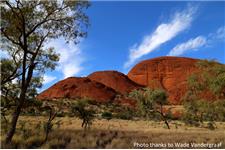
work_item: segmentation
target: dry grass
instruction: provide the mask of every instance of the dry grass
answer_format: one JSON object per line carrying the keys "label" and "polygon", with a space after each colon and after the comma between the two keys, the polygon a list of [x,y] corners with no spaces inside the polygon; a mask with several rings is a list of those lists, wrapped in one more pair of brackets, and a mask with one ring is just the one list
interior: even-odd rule
{"label": "dry grass", "polygon": [[[55,122],[53,129],[49,136],[49,140],[45,143],[40,143],[43,141],[44,133],[42,129],[38,126],[45,122],[48,119],[44,117],[29,117],[21,116],[19,120],[18,131],[16,135],[13,140],[14,144],[14,148],[84,148],[140,148],[144,146],[147,148],[160,148],[157,146],[161,146],[161,148],[166,148],[162,146],[167,146],[167,143],[174,144],[174,148],[183,148],[181,147],[175,147],[175,143],[181,143],[185,146],[189,145],[189,147],[182,147],[185,148],[191,148],[190,143],[199,143],[218,144],[216,148],[225,148],[225,123],[216,123],[217,128],[214,130],[210,130],[206,128],[189,127],[185,125],[181,122],[177,121],[170,122],[171,130],[166,129],[165,125],[161,122],[141,121],[137,121],[123,120],[113,119],[109,121],[105,120],[95,120],[91,129],[84,131],[81,127],[81,120],[74,118],[64,117],[56,118],[54,122]],[[30,134],[28,137],[24,137],[25,132],[19,132],[21,129],[21,125],[25,123],[25,128]],[[201,144],[199,147],[192,147],[193,148],[200,148]],[[2,134],[1,139],[5,136]],[[7,147],[3,144],[2,147]],[[202,148],[208,148],[207,146]]]}

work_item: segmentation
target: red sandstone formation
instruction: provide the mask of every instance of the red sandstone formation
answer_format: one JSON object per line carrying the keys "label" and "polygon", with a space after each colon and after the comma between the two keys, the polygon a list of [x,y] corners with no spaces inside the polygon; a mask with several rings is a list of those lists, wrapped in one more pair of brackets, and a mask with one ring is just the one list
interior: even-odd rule
{"label": "red sandstone formation", "polygon": [[128,74],[128,77],[120,72],[114,71],[101,71],[90,74],[88,77],[81,78],[71,77],[61,81],[57,83],[37,96],[38,99],[43,99],[76,98],[84,97],[88,97],[99,102],[103,102],[114,101],[118,103],[124,103],[133,105],[135,104],[127,99],[123,98],[119,99],[114,97],[119,93],[123,95],[135,89],[141,88],[147,86],[153,88],[161,88],[166,90],[168,94],[169,98],[169,102],[172,104],[180,104],[180,100],[184,95],[187,89],[187,79],[190,74],[197,70],[195,63],[199,60],[190,58],[176,57],[160,57],[143,61],[134,66]]}
{"label": "red sandstone formation", "polygon": [[127,77],[127,76],[120,72],[116,71],[98,71],[93,73],[88,76],[90,79],[101,83],[109,87],[122,94],[125,94],[130,92],[135,89],[141,88],[144,87],[134,82]]}
{"label": "red sandstone formation", "polygon": [[82,77],[71,77],[66,79],[65,79],[57,83],[51,87],[39,94],[37,98],[40,99],[44,100],[45,99],[52,100],[50,99],[69,98],[74,99],[76,98],[87,97],[97,101],[98,102],[108,102],[114,99],[116,95],[117,94],[115,90],[95,81],[93,81],[86,77],[80,78]]}
{"label": "red sandstone formation", "polygon": [[139,63],[132,68],[128,74],[128,77],[132,80],[140,84],[153,88],[161,88],[167,91],[167,92],[169,96],[169,102],[172,104],[179,104],[181,99],[184,95],[187,89],[187,79],[190,74],[197,70],[195,66],[195,63],[199,60],[195,59],[180,57],[159,57],[157,58],[151,59],[143,61]]}

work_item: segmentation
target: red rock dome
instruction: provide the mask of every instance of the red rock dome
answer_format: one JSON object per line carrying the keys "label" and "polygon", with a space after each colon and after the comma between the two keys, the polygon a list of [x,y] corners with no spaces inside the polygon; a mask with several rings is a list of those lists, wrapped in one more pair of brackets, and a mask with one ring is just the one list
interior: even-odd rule
{"label": "red rock dome", "polygon": [[180,57],[169,57],[164,56],[166,57],[160,57],[143,61],[137,64],[129,71],[128,76],[130,79],[138,83],[139,84],[147,86],[153,88],[161,88],[167,91],[169,96],[169,100],[171,104],[179,104],[181,99],[185,93],[187,88],[187,79],[190,74],[197,70],[195,63],[199,60],[197,59],[188,58]]}
{"label": "red rock dome", "polygon": [[140,85],[129,79],[127,76],[120,72],[116,71],[98,71],[93,73],[88,76],[90,79],[101,83],[109,87],[122,94],[125,94],[130,92],[135,89],[141,88],[144,87]]}
{"label": "red rock dome", "polygon": [[112,101],[115,97],[117,93],[116,91],[111,88],[108,87],[103,84],[93,81],[86,77],[70,77],[61,81],[60,81],[51,87],[41,93],[37,96],[37,98],[42,100],[46,99],[50,99],[69,98],[74,99],[76,98],[87,97],[92,99],[98,102],[107,102]]}

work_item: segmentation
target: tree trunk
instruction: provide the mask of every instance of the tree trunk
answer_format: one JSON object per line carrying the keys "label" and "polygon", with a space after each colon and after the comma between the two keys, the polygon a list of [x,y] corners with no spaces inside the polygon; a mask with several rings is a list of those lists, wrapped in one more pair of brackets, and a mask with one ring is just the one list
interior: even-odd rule
{"label": "tree trunk", "polygon": [[81,128],[82,126],[82,129],[85,123],[85,120],[83,120]]}
{"label": "tree trunk", "polygon": [[170,129],[169,125],[166,119],[164,119],[165,124],[166,124],[168,129]]}
{"label": "tree trunk", "polygon": [[15,112],[14,112],[12,117],[11,126],[7,134],[5,141],[7,144],[11,142],[15,132],[18,119],[23,105],[25,98],[25,90],[23,90],[20,97],[19,104],[16,108]]}
{"label": "tree trunk", "polygon": [[44,144],[48,139],[49,131],[50,125],[49,121],[46,126],[46,133],[44,141]]}
{"label": "tree trunk", "polygon": [[170,127],[166,117],[163,113],[162,105],[161,104],[160,111],[157,111],[161,116],[168,129],[170,129]]}

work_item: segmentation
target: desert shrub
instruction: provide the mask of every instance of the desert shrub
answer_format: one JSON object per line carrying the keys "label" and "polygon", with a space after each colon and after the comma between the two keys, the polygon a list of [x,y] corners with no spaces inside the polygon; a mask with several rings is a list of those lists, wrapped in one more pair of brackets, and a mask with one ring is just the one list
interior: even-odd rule
{"label": "desert shrub", "polygon": [[166,115],[169,121],[170,120],[179,120],[180,118],[175,111],[175,113],[170,112],[172,111],[170,109],[167,113],[166,111]]}
{"label": "desert shrub", "polygon": [[211,108],[211,112],[209,113],[213,114],[214,120],[219,121],[225,121],[225,99],[220,100],[214,101],[210,107]]}
{"label": "desert shrub", "polygon": [[78,100],[73,104],[71,108],[71,112],[76,116],[82,120],[82,124],[81,127],[83,127],[85,129],[90,128],[90,126],[91,126],[95,116],[94,117],[95,111],[89,108],[91,107],[88,107],[88,100],[84,99],[79,99],[81,100]]}
{"label": "desert shrub", "polygon": [[98,101],[89,99],[88,97],[88,99],[86,98],[88,100],[86,100],[88,104],[93,105],[99,106],[100,104]]}
{"label": "desert shrub", "polygon": [[219,121],[225,121],[225,86],[225,65],[216,62],[214,61],[204,60],[196,63],[196,65],[199,69],[200,71],[199,72],[195,72],[191,74],[187,81],[188,81],[188,89],[184,97],[183,96],[183,100],[185,111],[185,115],[184,113],[183,119],[186,123],[193,124],[193,122],[196,124],[202,124],[204,120],[205,121],[211,121],[209,122]]}
{"label": "desert shrub", "polygon": [[194,100],[186,101],[184,104],[185,111],[183,115],[182,120],[187,124],[197,126],[203,125],[205,121],[211,122],[208,124],[208,128],[211,129],[213,128],[213,125],[215,121],[224,121],[225,113],[225,101],[223,100],[218,100],[211,102],[204,100],[199,100],[198,99]]}
{"label": "desert shrub", "polygon": [[56,116],[59,117],[65,117],[66,115],[67,114],[62,111],[59,111]]}
{"label": "desert shrub", "polygon": [[206,118],[207,114],[207,112],[210,111],[206,109],[209,108],[205,105],[207,105],[207,102],[203,100],[191,100],[184,103],[184,105],[185,111],[183,115],[182,120],[183,120],[185,124],[196,126],[200,126],[200,123],[201,125]]}
{"label": "desert shrub", "polygon": [[208,100],[206,101],[224,100],[225,96],[225,65],[217,62],[215,61],[204,60],[196,62],[196,66],[200,71],[192,73],[187,79],[188,87],[187,91],[184,97],[183,96],[183,101],[187,101],[203,99]]}
{"label": "desert shrub", "polygon": [[211,130],[215,130],[215,126],[213,122],[208,122],[207,124],[207,128]]}
{"label": "desert shrub", "polygon": [[191,117],[187,114],[186,114],[182,117],[182,121],[183,120],[185,124],[193,126],[198,127],[200,126],[200,122],[198,120],[194,119],[192,118],[194,117]]}
{"label": "desert shrub", "polygon": [[103,116],[101,117],[108,120],[112,119],[113,116],[111,112],[103,112],[101,116]]}
{"label": "desert shrub", "polygon": [[26,115],[31,116],[36,116],[36,110],[33,108],[28,109],[25,113],[22,114]]}
{"label": "desert shrub", "polygon": [[130,120],[132,120],[134,116],[134,112],[131,108],[127,107],[122,107],[119,112],[116,113],[115,117],[119,119]]}
{"label": "desert shrub", "polygon": [[126,120],[131,120],[132,118],[131,114],[130,114],[127,112],[124,112],[116,114],[116,118]]}

